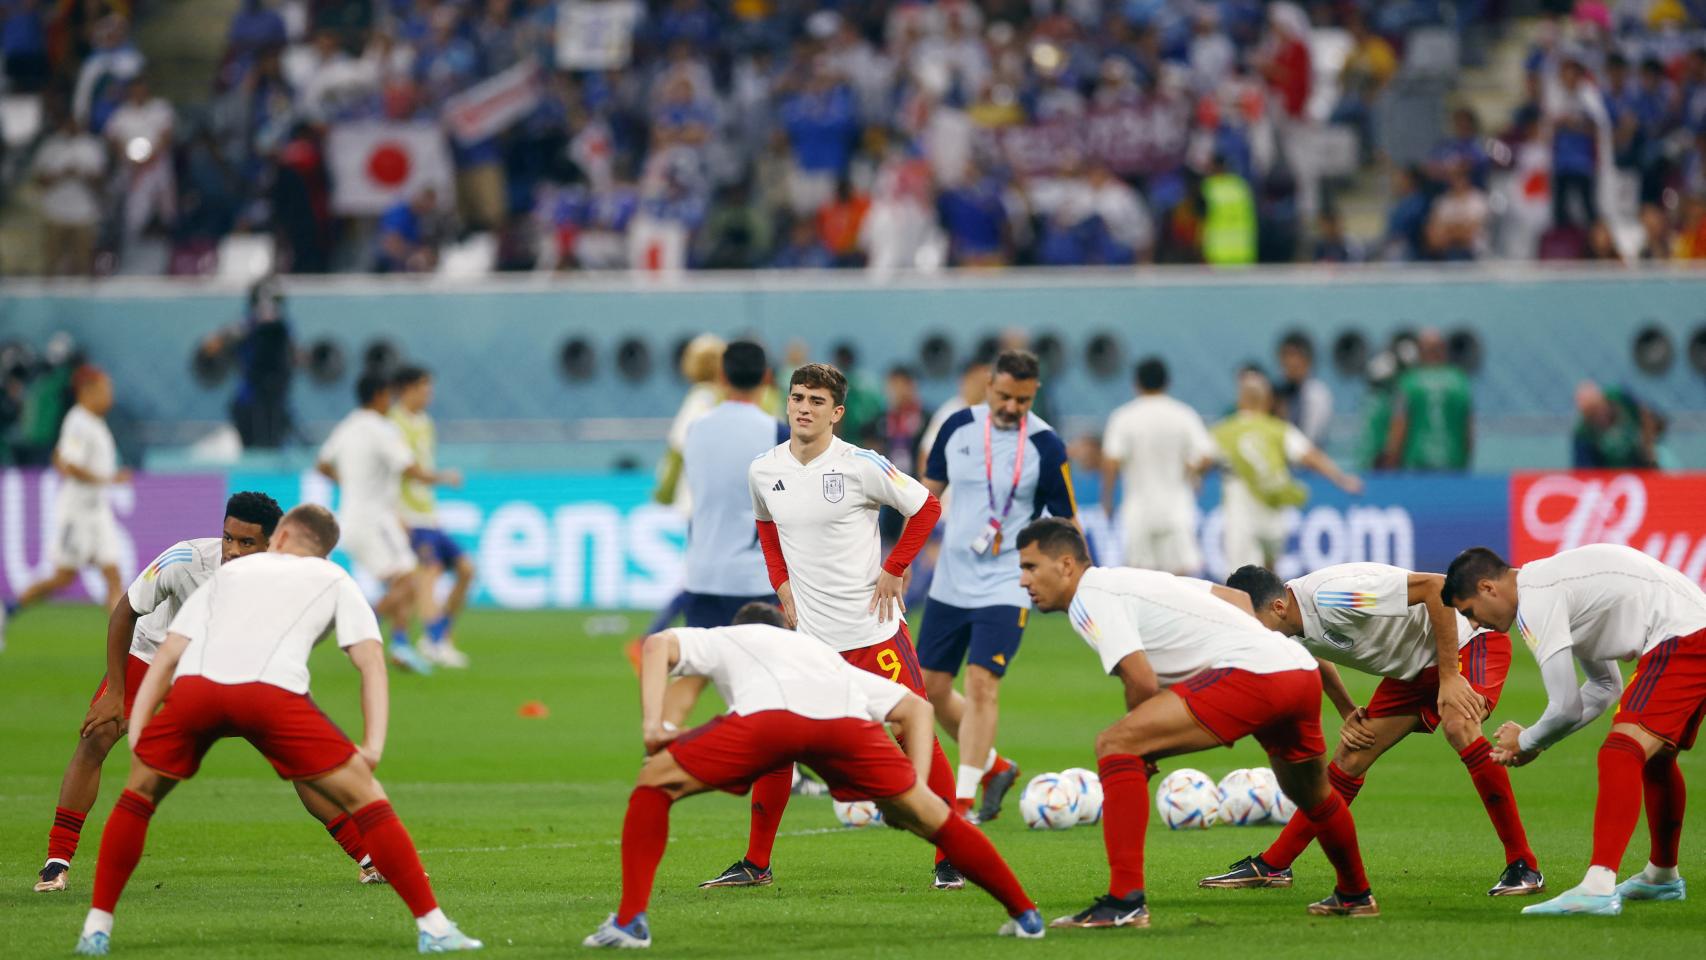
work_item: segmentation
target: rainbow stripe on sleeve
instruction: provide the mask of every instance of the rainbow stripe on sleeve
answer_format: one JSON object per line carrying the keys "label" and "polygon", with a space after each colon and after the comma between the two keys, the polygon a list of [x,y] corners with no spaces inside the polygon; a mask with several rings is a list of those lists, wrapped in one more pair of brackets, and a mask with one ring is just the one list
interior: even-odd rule
{"label": "rainbow stripe on sleeve", "polygon": [[150,580],[156,579],[162,570],[175,564],[190,562],[193,558],[193,551],[189,546],[185,545],[169,549],[158,557],[143,573],[144,578]]}
{"label": "rainbow stripe on sleeve", "polygon": [[1080,635],[1093,641],[1099,642],[1101,638],[1100,629],[1088,612],[1080,599],[1076,595],[1068,607],[1069,619],[1072,625]]}
{"label": "rainbow stripe on sleeve", "polygon": [[1378,603],[1378,594],[1366,591],[1321,591],[1316,594],[1315,601],[1318,607],[1365,610],[1375,608]]}

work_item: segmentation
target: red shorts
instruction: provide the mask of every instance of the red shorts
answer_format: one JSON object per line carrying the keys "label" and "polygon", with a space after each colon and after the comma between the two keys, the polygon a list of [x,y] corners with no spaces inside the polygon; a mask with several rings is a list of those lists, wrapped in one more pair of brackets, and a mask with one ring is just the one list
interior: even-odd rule
{"label": "red shorts", "polygon": [[[127,655],[124,680],[123,701],[124,720],[127,722],[141,684],[151,664],[133,655]],[[108,681],[104,678],[91,700],[91,706],[108,691]]]}
{"label": "red shorts", "polygon": [[311,780],[342,766],[357,750],[344,733],[305,694],[297,694],[266,683],[220,684],[195,675],[174,681],[159,712],[146,725],[134,752],[143,763],[164,776],[183,781],[195,774],[205,753],[220,739],[236,736],[247,740],[270,762],[283,780]]}
{"label": "red shorts", "polygon": [[[1412,715],[1420,717],[1424,732],[1432,733],[1442,720],[1438,711],[1439,671],[1435,666],[1427,668],[1412,680],[1382,679],[1366,708],[1369,718]],[[1460,649],[1458,669],[1476,692],[1486,698],[1489,711],[1498,704],[1511,659],[1511,645],[1507,632],[1485,632]]]}
{"label": "red shorts", "polygon": [[804,764],[818,774],[836,799],[847,801],[894,797],[909,791],[917,781],[915,769],[881,723],[858,719],[815,720],[782,710],[769,710],[747,715],[725,714],[682,734],[666,747],[683,769],[703,783],[738,795],[746,793],[755,779],[796,762]]}
{"label": "red shorts", "polygon": [[1634,724],[1677,749],[1692,749],[1706,711],[1706,629],[1689,635],[1669,639],[1652,648],[1638,660],[1636,671],[1625,689],[1612,723]]}
{"label": "red shorts", "polygon": [[1292,670],[1260,675],[1236,668],[1209,669],[1169,688],[1182,699],[1197,723],[1227,746],[1247,735],[1253,735],[1269,755],[1288,763],[1301,763],[1321,756],[1327,751],[1320,723],[1322,690],[1319,672],[1312,670]]}
{"label": "red shorts", "polygon": [[926,697],[921,668],[906,623],[902,620],[896,634],[888,640],[866,647],[840,652],[843,659],[857,668],[901,684],[920,697]]}

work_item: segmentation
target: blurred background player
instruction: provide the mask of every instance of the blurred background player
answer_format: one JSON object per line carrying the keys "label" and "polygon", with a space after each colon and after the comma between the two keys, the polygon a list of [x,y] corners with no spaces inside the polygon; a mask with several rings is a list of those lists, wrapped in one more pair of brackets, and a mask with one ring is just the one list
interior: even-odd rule
{"label": "blurred background player", "polygon": [[1039,611],[1067,610],[1072,627],[1098,655],[1104,672],[1123,681],[1127,714],[1096,737],[1095,747],[1104,795],[1103,837],[1110,870],[1108,893],[1077,914],[1056,919],[1051,925],[1065,927],[1148,926],[1143,847],[1149,808],[1148,780],[1158,759],[1217,748],[1253,735],[1267,753],[1282,791],[1297,804],[1299,814],[1314,824],[1338,878],[1332,895],[1307,907],[1311,915],[1376,916],[1379,911],[1366,878],[1350,809],[1328,783],[1324,768],[1325,745],[1320,726],[1321,680],[1314,657],[1255,622],[1244,594],[1211,583],[1153,571],[1092,567],[1082,533],[1070,522],[1046,517],[1027,526],[1018,537],[1023,582]]}
{"label": "blurred background player", "polygon": [[1398,469],[1428,471],[1463,471],[1469,468],[1473,451],[1473,386],[1463,370],[1450,362],[1449,348],[1440,330],[1428,328],[1417,335],[1418,364],[1400,375],[1395,386],[1392,415],[1383,461]]}
{"label": "blurred background player", "polygon": [[[437,515],[435,485],[404,476],[399,497],[400,515],[409,532],[410,543],[418,558],[417,605],[425,624],[419,651],[432,664],[452,668],[467,668],[469,658],[455,646],[450,630],[464,607],[476,572],[472,559],[441,527]],[[414,365],[399,369],[392,381],[396,399],[388,415],[401,432],[418,466],[429,473],[436,470],[436,429],[427,410],[434,396],[434,381],[430,372]],[[440,608],[436,595],[437,584],[446,571],[452,573],[452,585]]]}
{"label": "blurred background player", "polygon": [[936,438],[948,418],[961,411],[984,401],[990,378],[990,364],[982,360],[973,360],[963,365],[958,391],[935,410],[925,427],[919,442],[919,457],[921,461],[927,460]]}
{"label": "blurred background player", "polygon": [[[75,952],[82,955],[107,955],[116,905],[143,852],[150,819],[167,793],[196,773],[205,754],[220,739],[238,736],[250,741],[283,778],[305,785],[353,817],[376,862],[416,919],[420,953],[479,949],[483,944],[462,934],[439,908],[413,843],[372,773],[384,754],[388,722],[388,684],[378,622],[350,574],[325,559],[339,539],[338,524],[326,508],[305,504],[282,518],[266,552],[223,567],[178,610],[137,694],[129,729],[134,757],[127,784],[103,830],[91,905]],[[331,722],[309,696],[308,658],[314,645],[335,630],[339,646],[360,672],[364,738],[359,748]]]}
{"label": "blurred background player", "polygon": [[390,658],[402,668],[429,674],[433,665],[409,643],[409,625],[414,613],[417,560],[399,512],[400,482],[405,478],[429,484],[461,485],[458,471],[435,472],[418,464],[397,426],[387,416],[393,394],[386,378],[370,372],[357,382],[358,406],[333,429],[318,453],[316,469],[338,484],[345,548],[355,563],[386,586],[376,611],[391,622]]}
{"label": "blurred background player", "polygon": [[[1264,567],[1244,566],[1233,573],[1226,585],[1248,595],[1257,617],[1267,628],[1294,638],[1319,659],[1325,693],[1343,719],[1341,741],[1327,770],[1329,781],[1348,805],[1358,796],[1369,768],[1388,750],[1410,734],[1440,731],[1467,769],[1503,847],[1505,867],[1488,896],[1530,895],[1545,889],[1536,856],[1527,839],[1508,773],[1491,760],[1491,749],[1481,727],[1502,694],[1511,656],[1508,634],[1476,628],[1441,600],[1442,576],[1376,563],[1348,563],[1329,566],[1286,584]],[[1199,886],[1225,888],[1291,886],[1291,865],[1315,836],[1307,819],[1294,817],[1266,852],[1235,862],[1227,873],[1201,880]],[[1368,705],[1360,707],[1352,699],[1332,662],[1383,678]]]}
{"label": "blurred background player", "polygon": [[[670,808],[681,798],[718,789],[742,795],[772,769],[806,762],[822,775],[838,801],[875,800],[888,824],[920,836],[966,865],[966,874],[1004,905],[1010,916],[999,934],[1035,939],[1045,934],[1040,914],[991,842],[922,785],[932,763],[933,719],[929,704],[900,685],[851,666],[821,643],[788,632],[781,609],[755,602],[737,611],[731,627],[671,630],[646,638],[641,669],[642,735],[648,758],[629,801],[622,834],[623,889],[620,905],[582,945],[593,947],[644,948],[651,945],[647,908],[657,868],[666,850]],[[707,682],[714,683],[729,712],[694,730],[681,734],[671,717],[685,717]],[[904,753],[883,724],[895,725]],[[671,677],[677,678],[677,690],[668,690]]]}
{"label": "blurred background player", "polygon": [[1298,428],[1271,414],[1273,402],[1271,383],[1260,371],[1247,369],[1238,376],[1237,411],[1210,431],[1228,472],[1223,479],[1224,562],[1228,570],[1255,563],[1273,569],[1287,541],[1286,509],[1299,507],[1308,501],[1308,490],[1291,475],[1294,463],[1315,470],[1346,492],[1357,494],[1364,489],[1360,478],[1344,473],[1332,459],[1310,442]]}
{"label": "blurred background player", "polygon": [[[1443,599],[1482,626],[1520,633],[1539,666],[1548,701],[1544,712],[1529,728],[1508,720],[1498,728],[1493,760],[1510,767],[1528,764],[1547,748],[1591,723],[1615,702],[1619,705],[1598,755],[1598,787],[1590,864],[1582,883],[1559,896],[1523,909],[1524,915],[1619,915],[1624,900],[1684,900],[1687,888],[1677,869],[1687,790],[1676,755],[1693,747],[1706,711],[1706,594],[1694,580],[1652,557],[1624,545],[1599,544],[1573,548],[1514,569],[1487,547],[1470,548],[1454,559],[1447,572]],[[1642,811],[1644,799],[1651,844],[1648,866],[1619,885],[1615,878]],[[1636,660],[1636,671],[1624,690],[1618,661]],[[1577,664],[1586,680],[1577,688]]]}
{"label": "blurred background player", "polygon": [[84,363],[69,378],[76,402],[65,415],[51,461],[61,478],[55,502],[54,534],[46,549],[54,573],[26,588],[18,597],[0,606],[0,650],[4,649],[5,622],[24,607],[48,598],[71,585],[82,568],[98,567],[106,584],[105,606],[111,607],[120,594],[120,542],[109,494],[110,486],[130,483],[131,471],[118,465],[116,444],[105,418],[113,406],[114,394],[111,378],[98,367]]}
{"label": "blurred background player", "polygon": [[1299,330],[1287,334],[1281,341],[1277,350],[1277,358],[1282,378],[1276,390],[1277,412],[1300,430],[1309,441],[1317,446],[1324,445],[1333,414],[1332,390],[1313,372],[1314,348],[1307,334]]}
{"label": "blurred background player", "polygon": [[1167,394],[1171,374],[1162,358],[1151,356],[1140,361],[1135,368],[1136,397],[1110,414],[1102,442],[1102,508],[1110,520],[1116,520],[1116,488],[1119,502],[1116,529],[1121,530],[1124,565],[1190,576],[1200,573],[1203,564],[1196,531],[1198,515],[1195,492],[1201,475],[1213,462],[1216,449],[1201,418],[1193,408]]}
{"label": "blurred background player", "polygon": [[[1017,528],[1043,514],[1071,518],[1077,513],[1064,444],[1048,424],[1030,410],[1040,385],[1040,364],[1035,354],[1014,350],[998,355],[984,401],[948,417],[928,455],[923,486],[940,499],[951,486],[958,494],[947,502],[940,554],[933,575],[917,648],[925,686],[943,729],[960,744],[955,810],[970,815],[980,784],[985,794],[975,819],[990,821],[999,814],[1003,798],[1019,776],[1018,766],[995,751],[1000,682],[1017,654],[1030,606],[1018,583],[1018,561],[1011,542]],[[967,665],[964,696],[954,689],[953,681],[963,661]]]}
{"label": "blurred background player", "polygon": [[[690,385],[668,431],[666,452],[659,466],[659,481],[653,497],[660,504],[674,506],[682,515],[691,517],[692,505],[690,493],[681,486],[688,428],[722,401],[721,374],[722,357],[727,345],[723,339],[707,332],[694,338],[682,350],[679,369],[681,375]],[[690,592],[684,587],[673,596],[669,604],[655,616],[646,635],[657,632],[675,621],[684,612]],[[637,657],[639,643],[644,638],[636,638],[629,650],[631,657]]]}

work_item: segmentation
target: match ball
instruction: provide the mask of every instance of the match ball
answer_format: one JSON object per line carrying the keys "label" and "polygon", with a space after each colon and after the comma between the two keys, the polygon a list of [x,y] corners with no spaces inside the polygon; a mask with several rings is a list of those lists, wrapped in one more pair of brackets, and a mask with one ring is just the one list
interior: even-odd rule
{"label": "match ball", "polygon": [[1084,768],[1071,768],[1061,772],[1060,777],[1073,781],[1078,789],[1078,825],[1096,824],[1102,817],[1104,795],[1098,773]]}
{"label": "match ball", "polygon": [[1023,819],[1032,830],[1059,830],[1071,828],[1079,822],[1079,793],[1076,781],[1059,773],[1045,773],[1033,778],[1026,786],[1020,802]]}
{"label": "match ball", "polygon": [[834,801],[833,806],[834,816],[843,827],[860,828],[883,822],[881,812],[873,801]]}
{"label": "match ball", "polygon": [[1211,827],[1218,817],[1219,793],[1217,785],[1199,770],[1184,768],[1168,774],[1162,781],[1156,793],[1156,808],[1162,821],[1171,829],[1205,829]]}
{"label": "match ball", "polygon": [[1236,826],[1243,826],[1263,822],[1270,812],[1259,788],[1260,783],[1250,769],[1236,769],[1224,776],[1218,784],[1219,798],[1218,823]]}
{"label": "match ball", "polygon": [[1284,825],[1288,822],[1296,811],[1296,806],[1280,789],[1276,776],[1270,768],[1253,768],[1250,773],[1256,784],[1256,788],[1266,809],[1266,821]]}

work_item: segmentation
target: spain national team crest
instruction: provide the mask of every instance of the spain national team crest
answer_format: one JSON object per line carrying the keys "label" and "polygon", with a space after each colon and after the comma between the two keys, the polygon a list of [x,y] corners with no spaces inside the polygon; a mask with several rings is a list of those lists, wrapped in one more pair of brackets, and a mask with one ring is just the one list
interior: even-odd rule
{"label": "spain national team crest", "polygon": [[827,502],[834,503],[841,502],[845,494],[844,475],[837,473],[823,474],[823,495]]}

